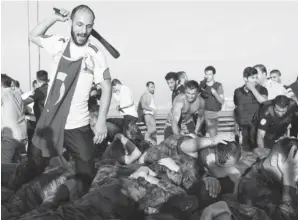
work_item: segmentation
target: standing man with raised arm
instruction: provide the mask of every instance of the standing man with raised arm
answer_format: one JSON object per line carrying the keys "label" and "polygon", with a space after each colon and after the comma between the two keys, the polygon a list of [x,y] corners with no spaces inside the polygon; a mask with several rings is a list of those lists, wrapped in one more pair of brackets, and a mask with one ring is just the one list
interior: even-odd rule
{"label": "standing man with raised arm", "polygon": [[[111,78],[104,54],[89,38],[94,25],[95,15],[91,8],[85,5],[79,5],[73,9],[71,13],[63,9],[59,10],[61,15],[54,14],[39,24],[30,32],[29,37],[30,41],[46,50],[53,58],[53,71],[50,75],[51,80],[49,84],[48,94],[44,109],[37,124],[35,133],[32,140],[33,146],[33,154],[32,158],[28,158],[28,173],[25,171],[24,182],[28,181],[35,176],[41,174],[49,163],[50,158],[54,156],[61,156],[64,147],[70,152],[75,164],[75,174],[74,178],[68,179],[48,201],[44,201],[43,207],[54,207],[58,205],[58,202],[70,199],[75,199],[83,195],[89,188],[95,173],[94,150],[94,144],[100,143],[107,136],[106,120],[108,111],[110,104],[112,91],[111,86]],[[93,81],[96,83],[101,83],[102,89],[101,105],[99,111],[99,116],[96,124],[92,132],[90,127],[88,105],[89,94]],[[71,37],[66,37],[55,35],[45,35],[48,29],[57,22],[64,22],[71,19]]]}

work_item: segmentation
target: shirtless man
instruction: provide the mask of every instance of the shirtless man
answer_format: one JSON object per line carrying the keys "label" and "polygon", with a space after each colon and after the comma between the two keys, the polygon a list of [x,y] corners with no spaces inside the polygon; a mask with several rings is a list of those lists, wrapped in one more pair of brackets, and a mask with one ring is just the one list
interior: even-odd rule
{"label": "shirtless man", "polygon": [[[166,127],[164,133],[164,139],[165,139],[174,134],[178,135],[179,134],[184,134],[182,135],[193,133],[197,134],[199,131],[202,123],[204,119],[204,101],[199,95],[199,86],[197,82],[193,80],[189,80],[185,85],[185,94],[178,95],[174,101],[173,106],[168,116],[166,123]],[[198,117],[196,125],[193,119],[194,113],[198,113]]]}

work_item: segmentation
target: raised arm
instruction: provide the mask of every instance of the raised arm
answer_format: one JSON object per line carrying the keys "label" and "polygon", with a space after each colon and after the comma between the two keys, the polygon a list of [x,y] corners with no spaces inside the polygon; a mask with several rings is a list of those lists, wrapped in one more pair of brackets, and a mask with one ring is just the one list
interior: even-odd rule
{"label": "raised arm", "polygon": [[201,98],[200,106],[198,110],[198,116],[196,124],[195,133],[196,134],[198,134],[204,121],[204,117],[205,101],[202,99]]}
{"label": "raised arm", "polygon": [[55,23],[58,21],[60,21],[64,22],[68,20],[69,20],[69,12],[63,9],[61,9],[60,12],[63,16],[55,14],[44,20],[35,27],[29,34],[29,40],[37,45],[41,47],[43,47],[41,40],[41,38],[46,38],[45,34],[50,27]]}

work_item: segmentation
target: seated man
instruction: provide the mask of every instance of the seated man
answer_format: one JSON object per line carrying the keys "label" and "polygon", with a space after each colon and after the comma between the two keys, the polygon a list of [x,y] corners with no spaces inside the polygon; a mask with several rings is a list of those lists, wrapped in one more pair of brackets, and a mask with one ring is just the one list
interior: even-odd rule
{"label": "seated man", "polygon": [[[189,80],[185,85],[185,94],[181,94],[176,97],[173,103],[173,106],[168,116],[166,121],[166,125],[164,133],[164,140],[173,134],[177,135],[182,134],[183,135],[193,133],[198,133],[200,129],[202,123],[204,119],[204,101],[199,95],[199,86],[197,82],[193,80]],[[198,113],[197,123],[195,124],[193,119],[196,113]]]}
{"label": "seated man", "polygon": [[255,115],[253,121],[255,127],[257,131],[256,137],[256,141],[257,147],[261,148],[265,147],[271,149],[274,143],[274,141],[285,135],[288,127],[291,123],[295,112],[297,108],[297,105],[295,101],[285,96],[281,95],[275,98],[275,99],[264,104]]}
{"label": "seated man", "polygon": [[268,156],[251,167],[240,180],[238,188],[238,201],[239,203],[259,208],[263,210],[267,213],[271,220],[279,220],[283,219],[292,220],[297,219],[298,215],[298,192],[297,188],[298,172],[298,155],[297,151],[298,145],[298,140],[293,138],[283,138],[274,144]]}

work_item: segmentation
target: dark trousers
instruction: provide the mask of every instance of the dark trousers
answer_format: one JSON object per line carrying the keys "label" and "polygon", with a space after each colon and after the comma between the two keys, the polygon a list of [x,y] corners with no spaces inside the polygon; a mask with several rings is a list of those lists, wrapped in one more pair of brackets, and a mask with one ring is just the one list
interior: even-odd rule
{"label": "dark trousers", "polygon": [[253,124],[248,124],[246,125],[241,125],[240,127],[242,135],[242,145],[245,150],[251,150],[255,148],[255,126],[254,128]]}
{"label": "dark trousers", "polygon": [[127,115],[126,115],[122,118],[111,118],[107,119],[107,131],[108,129],[107,139],[109,142],[113,141],[114,137],[117,133],[121,133],[125,135],[128,128],[129,123],[132,122],[137,122],[139,119],[133,116]]}
{"label": "dark trousers", "polygon": [[[94,153],[95,149],[94,145],[93,140],[94,135],[89,125],[82,127],[78,128],[64,131],[64,146],[67,150],[72,158],[74,162],[75,170],[75,176],[67,180],[65,184],[69,191],[69,195],[70,199],[74,199],[81,196],[86,193],[94,177],[95,171]],[[35,177],[41,174],[49,164],[51,157],[42,157],[42,151],[33,145],[32,144],[31,149],[32,155],[28,159],[28,163],[23,177],[23,181],[15,181],[19,183],[19,184],[27,182],[31,180]]]}
{"label": "dark trousers", "polygon": [[1,136],[1,163],[3,164],[16,163],[20,161],[20,156],[23,151],[25,151],[25,147],[27,142],[27,139],[21,140],[21,141],[13,139],[13,138],[3,136],[2,138]]}

